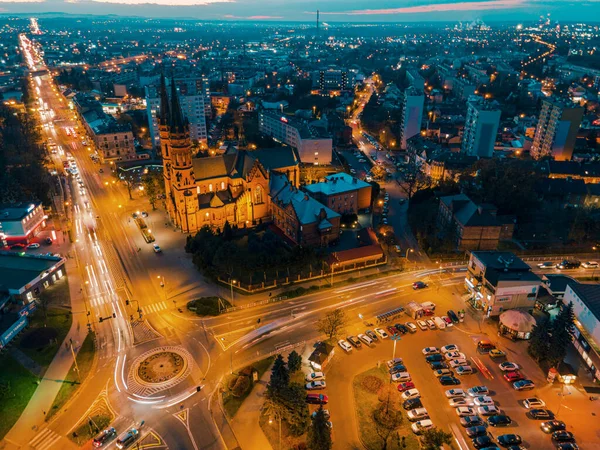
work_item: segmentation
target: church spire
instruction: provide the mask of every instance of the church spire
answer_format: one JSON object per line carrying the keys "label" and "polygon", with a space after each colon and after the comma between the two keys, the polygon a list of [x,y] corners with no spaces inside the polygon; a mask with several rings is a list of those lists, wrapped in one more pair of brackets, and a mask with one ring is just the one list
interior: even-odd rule
{"label": "church spire", "polygon": [[170,116],[169,107],[169,100],[167,94],[166,84],[164,74],[161,70],[160,85],[160,96],[159,123],[163,125],[168,125]]}
{"label": "church spire", "polygon": [[185,133],[186,124],[181,109],[176,85],[174,77],[172,77],[171,82],[171,106],[170,127],[170,131],[176,133]]}

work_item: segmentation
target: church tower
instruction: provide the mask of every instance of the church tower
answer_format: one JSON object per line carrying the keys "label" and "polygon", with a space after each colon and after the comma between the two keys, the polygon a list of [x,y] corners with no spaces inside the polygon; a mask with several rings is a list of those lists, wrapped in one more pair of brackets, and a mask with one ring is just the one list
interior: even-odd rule
{"label": "church tower", "polygon": [[170,177],[172,202],[175,210],[172,217],[177,225],[181,228],[183,232],[189,233],[198,230],[197,220],[198,200],[193,170],[192,153],[188,122],[184,119],[181,109],[175,81],[172,77],[171,88],[171,95],[168,148],[170,159],[171,170]]}
{"label": "church tower", "polygon": [[173,219],[175,215],[175,210],[172,193],[172,184],[171,180],[172,176],[172,170],[170,146],[169,128],[170,120],[169,102],[164,74],[161,74],[160,87],[160,105],[158,121],[162,161],[163,161],[163,177],[165,189],[165,200],[167,212],[170,218]]}

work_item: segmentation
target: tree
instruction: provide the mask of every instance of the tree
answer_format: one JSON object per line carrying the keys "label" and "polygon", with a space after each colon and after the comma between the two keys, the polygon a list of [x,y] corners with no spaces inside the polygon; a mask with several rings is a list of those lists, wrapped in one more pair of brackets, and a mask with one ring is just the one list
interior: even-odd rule
{"label": "tree", "polygon": [[554,320],[552,324],[552,334],[550,342],[548,360],[552,366],[558,368],[565,357],[569,346],[571,342],[574,325],[575,316],[572,301],[567,305],[563,305],[559,313]]}
{"label": "tree", "polygon": [[229,222],[226,219],[226,221],[223,228],[223,232],[222,236],[224,240],[229,241],[233,238],[232,228]]}
{"label": "tree", "polygon": [[290,373],[294,373],[301,369],[302,362],[302,358],[294,349],[288,356],[288,369]]}
{"label": "tree", "polygon": [[278,354],[274,363],[271,371],[271,375],[269,385],[269,389],[273,392],[280,392],[289,386],[290,376],[289,378],[289,373],[282,355]]}
{"label": "tree", "polygon": [[331,430],[329,426],[329,422],[321,405],[312,420],[312,426],[309,428],[307,445],[310,450],[328,450],[332,448]]}
{"label": "tree", "polygon": [[528,352],[536,361],[547,360],[549,356],[549,349],[552,330],[550,321],[546,319],[540,319],[533,329],[529,343]]}
{"label": "tree", "polygon": [[114,171],[113,173],[116,178],[124,182],[126,186],[128,193],[130,201],[133,199],[132,194],[132,190],[134,185],[136,181],[136,175],[131,171],[127,171],[120,169]]}
{"label": "tree", "polygon": [[162,190],[161,188],[163,185],[162,177],[160,172],[150,171],[146,174],[145,174],[142,180],[143,181],[144,191],[152,207],[152,210],[157,210],[155,205],[161,190],[164,191],[164,186]]}
{"label": "tree", "polygon": [[36,302],[38,305],[43,315],[44,319],[47,319],[47,314],[49,305],[52,299],[48,292],[44,290],[45,291],[41,291],[36,300]]}
{"label": "tree", "polygon": [[434,428],[425,431],[421,438],[422,450],[439,450],[444,444],[448,444],[448,445],[452,443],[452,434],[444,431],[438,428]]}
{"label": "tree", "polygon": [[432,179],[422,171],[420,165],[412,158],[408,165],[403,168],[400,172],[402,181],[399,185],[402,191],[406,194],[409,202],[415,193],[421,190],[429,188],[432,184]]}
{"label": "tree", "polygon": [[327,335],[328,339],[332,340],[338,337],[346,326],[347,320],[346,316],[344,311],[340,309],[335,309],[329,313],[323,318],[318,321],[317,326],[317,330],[321,333]]}
{"label": "tree", "polygon": [[402,414],[400,410],[387,408],[385,403],[383,403],[374,411],[373,416],[375,427],[375,431],[382,441],[381,449],[386,450],[390,444],[390,439],[394,436],[394,432],[401,424],[403,420]]}

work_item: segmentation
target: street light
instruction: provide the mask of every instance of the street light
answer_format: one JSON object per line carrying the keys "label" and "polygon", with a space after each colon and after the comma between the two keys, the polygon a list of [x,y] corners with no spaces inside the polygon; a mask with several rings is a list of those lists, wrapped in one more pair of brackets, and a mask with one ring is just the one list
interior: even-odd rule
{"label": "street light", "polygon": [[331,281],[330,283],[332,287],[333,285],[333,279],[334,269],[337,265],[338,267],[338,263],[335,263],[331,265]]}
{"label": "street light", "polygon": [[405,258],[408,259],[408,257],[409,253],[413,253],[414,251],[414,249],[410,248],[408,248],[405,255]]}
{"label": "street light", "polygon": [[233,285],[237,283],[238,282],[234,279],[232,279],[230,278],[231,297],[231,302],[232,306],[234,306],[233,291]]}
{"label": "street light", "polygon": [[[274,414],[279,423],[279,450],[283,449],[282,448],[282,435],[281,418],[281,414],[277,411],[273,411],[273,416]],[[269,424],[272,424],[273,420],[271,416],[269,419]]]}

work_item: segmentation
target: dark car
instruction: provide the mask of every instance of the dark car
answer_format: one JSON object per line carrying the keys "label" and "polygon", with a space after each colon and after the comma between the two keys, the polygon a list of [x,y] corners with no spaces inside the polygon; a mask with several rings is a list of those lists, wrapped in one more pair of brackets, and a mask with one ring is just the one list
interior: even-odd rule
{"label": "dark car", "polygon": [[448,310],[447,312],[447,316],[451,319],[454,324],[459,323],[459,319],[456,313],[452,310]]}
{"label": "dark car", "polygon": [[522,439],[519,435],[513,434],[505,434],[498,437],[498,443],[503,446],[518,445],[522,444]]}
{"label": "dark car", "polygon": [[426,356],[426,361],[429,363],[436,362],[440,362],[444,360],[444,358],[441,354],[437,353],[438,354],[434,354]]}
{"label": "dark car", "polygon": [[394,326],[398,331],[399,333],[404,334],[408,333],[409,330],[408,329],[405,325],[401,324],[395,324]]}
{"label": "dark car", "polygon": [[557,446],[557,450],[579,450],[579,448],[577,444],[573,442],[570,442],[566,443],[558,443]]}
{"label": "dark car", "polygon": [[418,282],[414,282],[412,287],[413,287],[414,291],[415,290],[423,289],[429,286],[425,283],[421,281],[416,281]]}
{"label": "dark car", "polygon": [[362,344],[359,339],[354,336],[347,336],[346,340],[352,345],[356,348],[361,348],[362,346]]}
{"label": "dark car", "polygon": [[575,269],[580,267],[581,265],[580,261],[574,260],[564,260],[559,263],[556,266],[557,269]]}
{"label": "dark car", "polygon": [[509,426],[512,422],[511,418],[509,416],[503,415],[496,415],[489,417],[487,421],[490,426],[494,427]]}
{"label": "dark car", "polygon": [[553,420],[554,418],[554,414],[552,411],[545,409],[533,409],[529,411],[529,413],[530,417],[535,420]]}
{"label": "dark car", "polygon": [[438,378],[439,381],[441,385],[445,386],[450,385],[457,385],[461,383],[462,382],[458,379],[452,376],[443,376]]}
{"label": "dark car", "polygon": [[111,427],[104,430],[98,435],[94,438],[93,442],[93,446],[96,447],[101,447],[111,440],[116,436],[116,429],[112,427]]}
{"label": "dark car", "polygon": [[25,245],[20,243],[17,243],[10,246],[10,249],[24,249],[25,247]]}
{"label": "dark car", "polygon": [[319,394],[313,393],[315,394],[307,394],[305,401],[310,404],[327,404],[328,402],[328,396],[324,394]]}
{"label": "dark car", "polygon": [[474,426],[470,427],[465,430],[468,437],[473,438],[479,437],[487,434],[487,429],[485,426],[481,425],[479,426]]}
{"label": "dark car", "polygon": [[132,443],[138,439],[139,435],[139,431],[134,428],[132,428],[119,439],[117,439],[116,444],[117,448],[122,449],[129,447]]}
{"label": "dark car", "polygon": [[53,242],[52,238],[48,237],[45,239],[45,243],[48,245],[51,245]]}
{"label": "dark car", "polygon": [[462,417],[460,420],[461,425],[464,427],[471,427],[478,426],[482,425],[485,426],[485,423],[481,417],[476,415],[472,415],[474,416],[470,416]]}
{"label": "dark car", "polygon": [[561,431],[556,431],[552,433],[552,438],[554,441],[564,443],[575,442],[574,434],[570,432],[565,430],[559,430]]}
{"label": "dark car", "polygon": [[368,336],[374,341],[378,341],[379,339],[376,333],[371,330],[366,330],[365,333]]}
{"label": "dark car", "polygon": [[438,370],[448,368],[448,366],[445,362],[441,361],[435,361],[429,364],[432,370]]}
{"label": "dark car", "polygon": [[398,332],[396,328],[392,326],[388,326],[387,329],[388,333],[390,333],[390,335],[394,335],[398,334]]}
{"label": "dark car", "polygon": [[566,430],[566,425],[563,421],[557,420],[550,420],[552,421],[543,422],[540,426],[541,429],[546,433],[552,433],[556,431],[565,430]]}
{"label": "dark car", "polygon": [[473,446],[477,449],[481,449],[483,448],[492,446],[494,444],[493,440],[490,436],[486,434],[487,435],[480,436],[472,440]]}
{"label": "dark car", "polygon": [[402,405],[405,410],[410,410],[423,407],[420,397],[415,397],[417,398],[413,398],[405,400]]}
{"label": "dark car", "polygon": [[407,370],[405,366],[401,364],[396,364],[396,365],[389,369],[389,374],[392,374],[400,372],[406,372]]}

